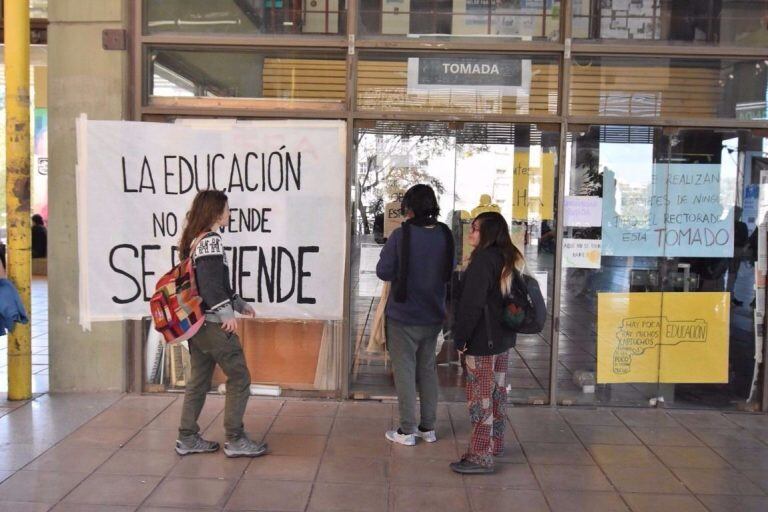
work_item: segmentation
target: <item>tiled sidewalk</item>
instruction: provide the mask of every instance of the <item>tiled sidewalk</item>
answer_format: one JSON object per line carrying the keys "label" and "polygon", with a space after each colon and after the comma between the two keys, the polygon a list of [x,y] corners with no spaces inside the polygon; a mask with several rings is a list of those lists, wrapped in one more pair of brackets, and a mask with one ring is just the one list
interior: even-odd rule
{"label": "tiled sidewalk", "polygon": [[[446,464],[459,456],[468,435],[467,414],[462,404],[440,405],[439,443],[411,448],[389,445],[382,433],[395,422],[395,406],[377,403],[251,399],[245,425],[254,437],[266,436],[272,455],[257,459],[226,459],[222,453],[179,458],[172,450],[182,397],[171,396],[53,395],[10,410],[0,421],[0,511],[141,511],[206,510],[420,512],[485,511],[628,511],[641,512],[738,511],[768,511],[768,416],[709,412],[668,412],[656,410],[512,408],[509,412],[510,428],[505,458],[493,476],[462,477],[451,473]],[[222,420],[223,397],[210,396],[201,418],[208,437],[223,441]]]}

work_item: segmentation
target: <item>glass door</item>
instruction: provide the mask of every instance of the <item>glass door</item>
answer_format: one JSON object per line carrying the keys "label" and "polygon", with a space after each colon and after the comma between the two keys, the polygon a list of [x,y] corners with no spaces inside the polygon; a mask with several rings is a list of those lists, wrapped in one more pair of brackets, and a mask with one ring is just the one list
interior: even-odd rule
{"label": "glass door", "polygon": [[666,264],[660,252],[651,249],[653,230],[664,217],[656,214],[665,185],[657,179],[657,168],[665,154],[661,129],[648,127],[586,126],[573,128],[568,138],[565,176],[564,231],[560,254],[562,266],[558,383],[558,399],[561,404],[582,403],[648,405],[658,398],[659,333],[658,322],[661,312],[662,275]]}
{"label": "glass door", "polygon": [[[430,184],[437,193],[441,209],[440,220],[452,228],[457,248],[457,275],[465,267],[470,252],[467,239],[472,218],[483,211],[496,210],[508,220],[513,240],[526,257],[529,271],[538,278],[551,304],[554,275],[554,235],[553,226],[559,132],[527,124],[449,123],[411,123],[382,121],[356,124],[357,176],[352,201],[354,205],[351,294],[351,394],[358,398],[395,397],[389,359],[376,328],[381,317],[380,300],[382,283],[376,278],[375,268],[381,248],[392,231],[400,225],[399,200],[406,189],[417,183]],[[549,372],[551,353],[551,321],[541,335],[519,336],[517,346],[512,352],[507,380],[510,401],[524,403],[546,403],[549,393]],[[464,400],[464,374],[461,360],[452,343],[448,320],[438,358],[442,400],[459,401]]]}
{"label": "glass door", "polygon": [[755,318],[762,315],[754,299],[756,247],[752,249],[749,238],[760,222],[760,186],[766,161],[761,138],[753,138],[750,131],[699,129],[668,130],[669,155],[666,168],[667,193],[669,201],[665,230],[666,255],[671,267],[681,269],[675,277],[679,280],[683,271],[688,272],[688,287],[683,290],[665,290],[663,297],[665,331],[660,350],[659,379],[666,406],[702,408],[703,407],[732,408],[745,406],[749,399],[755,371]]}
{"label": "glass door", "polygon": [[572,127],[568,143],[564,221],[562,301],[559,359],[559,401],[567,403],[681,407],[734,407],[747,402],[755,382],[754,355],[756,350],[755,325],[761,325],[761,304],[754,300],[756,244],[760,213],[760,182],[766,158],[761,138],[755,138],[747,131],[608,126]]}

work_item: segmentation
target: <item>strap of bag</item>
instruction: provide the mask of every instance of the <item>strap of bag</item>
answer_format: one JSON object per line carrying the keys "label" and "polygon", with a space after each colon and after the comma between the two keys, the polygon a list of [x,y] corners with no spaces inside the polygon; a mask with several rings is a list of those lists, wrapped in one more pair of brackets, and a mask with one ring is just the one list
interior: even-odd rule
{"label": "strap of bag", "polygon": [[196,238],[195,238],[190,246],[189,258],[191,262],[192,266],[192,271],[190,274],[190,283],[193,289],[197,289],[195,265],[195,261],[193,256],[196,249],[199,244],[205,236],[206,236],[213,231],[206,231],[201,234]]}
{"label": "strap of bag", "polygon": [[522,271],[515,269],[513,278],[514,280],[514,287],[517,291],[522,297],[527,305],[531,307],[532,301],[529,293],[525,275]]}
{"label": "strap of bag", "polygon": [[491,350],[494,346],[494,342],[492,338],[491,329],[491,325],[490,315],[488,307],[488,304],[485,304],[483,310],[486,327],[487,334],[488,338],[488,345]]}
{"label": "strap of bag", "polygon": [[202,233],[197,237],[195,238],[190,246],[189,258],[192,260],[194,267],[194,260],[193,256],[196,249],[199,244],[202,240],[204,238],[209,234],[214,231],[207,231]]}

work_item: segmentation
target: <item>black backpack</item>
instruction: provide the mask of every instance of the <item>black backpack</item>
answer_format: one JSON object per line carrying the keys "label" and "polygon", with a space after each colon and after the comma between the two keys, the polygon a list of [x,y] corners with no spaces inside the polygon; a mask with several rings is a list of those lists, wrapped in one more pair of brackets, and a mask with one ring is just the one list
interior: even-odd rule
{"label": "black backpack", "polygon": [[538,282],[534,277],[515,271],[510,293],[504,297],[504,305],[502,323],[505,327],[522,334],[537,334],[543,330],[547,315],[546,303]]}

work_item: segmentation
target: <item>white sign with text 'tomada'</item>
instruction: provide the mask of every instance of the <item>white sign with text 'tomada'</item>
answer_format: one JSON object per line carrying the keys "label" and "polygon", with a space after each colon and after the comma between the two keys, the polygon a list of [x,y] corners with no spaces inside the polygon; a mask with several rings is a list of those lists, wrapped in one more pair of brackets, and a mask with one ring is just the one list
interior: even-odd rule
{"label": "white sign with text 'tomada'", "polygon": [[448,57],[429,57],[409,58],[407,68],[407,89],[409,94],[452,92],[464,93],[473,92],[493,93],[499,96],[525,97],[530,95],[531,87],[531,60],[514,57],[501,56],[492,58]]}

